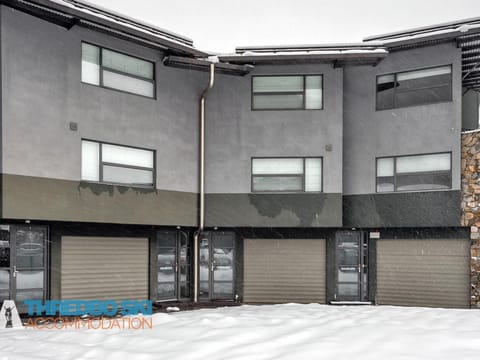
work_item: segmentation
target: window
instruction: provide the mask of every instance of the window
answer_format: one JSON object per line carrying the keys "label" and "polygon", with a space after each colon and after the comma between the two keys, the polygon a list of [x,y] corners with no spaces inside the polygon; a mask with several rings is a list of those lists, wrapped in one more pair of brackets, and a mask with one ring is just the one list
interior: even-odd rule
{"label": "window", "polygon": [[405,107],[448,101],[452,101],[452,80],[451,76],[452,70],[451,65],[443,66],[393,74],[383,75],[377,77],[377,110]]}
{"label": "window", "polygon": [[109,183],[134,185],[154,187],[155,161],[155,156],[154,151],[149,150],[110,144],[87,140],[82,140],[82,161],[81,176],[82,180]]}
{"label": "window", "polygon": [[86,43],[82,43],[82,82],[108,88],[114,89],[147,97],[154,98],[155,94],[154,64],[151,62]]}
{"label": "window", "polygon": [[322,75],[284,75],[280,76],[252,76],[252,110],[289,110],[312,109],[323,109],[323,79]]}
{"label": "window", "polygon": [[322,192],[322,158],[252,158],[252,192]]}
{"label": "window", "polygon": [[392,157],[376,158],[376,186],[377,192],[410,191],[423,190],[450,189],[452,180],[451,169],[451,153],[440,153],[436,154],[414,155]]}

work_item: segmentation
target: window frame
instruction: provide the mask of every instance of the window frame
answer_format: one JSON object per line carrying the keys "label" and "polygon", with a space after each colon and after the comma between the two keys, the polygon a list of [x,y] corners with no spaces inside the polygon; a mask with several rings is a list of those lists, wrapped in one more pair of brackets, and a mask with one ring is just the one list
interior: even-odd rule
{"label": "window frame", "polygon": [[[155,189],[157,181],[157,157],[156,150],[142,147],[126,145],[117,143],[95,140],[87,138],[81,138],[81,159],[80,163],[81,165],[83,160],[83,156],[82,145],[83,141],[93,142],[99,144],[99,152],[98,156],[99,164],[99,181],[87,180],[82,179],[82,173],[80,182],[120,186],[129,187],[151,189]],[[153,153],[153,168],[113,163],[107,162],[103,162],[102,145],[110,145],[117,146],[127,148],[149,151]],[[140,170],[152,171],[152,185],[147,185],[128,183],[115,182],[103,181],[103,166],[105,165],[115,167]]]}
{"label": "window frame", "polygon": [[[121,51],[115,50],[111,48],[100,45],[86,41],[81,41],[81,46],[80,53],[81,51],[80,61],[82,61],[82,45],[85,44],[99,48],[99,83],[98,85],[82,81],[81,79],[82,84],[98,87],[110,90],[116,91],[121,93],[139,96],[143,98],[157,100],[157,93],[156,78],[157,76],[156,61],[154,61],[147,59]],[[146,78],[128,73],[115,69],[103,65],[103,49],[116,53],[134,58],[138,60],[144,61],[152,64],[153,68],[153,78],[151,79]],[[103,72],[104,68],[107,71],[117,74],[152,83],[153,85],[153,95],[152,97],[140,94],[119,89],[103,85]]]}
{"label": "window frame", "polygon": [[[404,155],[386,156],[375,157],[375,193],[381,194],[386,193],[413,192],[442,191],[451,190],[453,186],[453,167],[452,169],[453,161],[453,156],[452,151],[441,151],[443,152],[424,153],[420,153]],[[449,154],[450,156],[449,185],[449,189],[431,189],[409,190],[397,190],[397,158],[408,157],[424,156],[433,155],[438,155],[441,154]],[[390,159],[391,157],[393,160],[393,181],[394,191],[378,191],[378,168],[377,164],[379,159]],[[414,175],[423,174],[428,175],[435,174],[446,173],[446,171],[435,171],[416,172],[404,173],[400,175]]]}
{"label": "window frame", "polygon": [[[324,73],[312,73],[310,74],[265,74],[253,75],[250,77],[251,81],[250,87],[251,99],[251,111],[319,111],[324,110]],[[271,95],[297,95],[302,94],[303,98],[302,104],[302,108],[262,108],[258,109],[254,108],[254,98],[255,94],[253,87],[253,82],[255,77],[303,77],[303,92],[294,91],[274,92],[269,92],[257,93],[257,94],[262,94],[266,96]],[[322,85],[321,89],[322,93],[322,98],[321,107],[317,109],[306,109],[306,76],[320,76],[322,80]]]}
{"label": "window frame", "polygon": [[[273,193],[296,193],[294,194],[303,193],[307,194],[312,193],[323,193],[324,179],[324,161],[323,156],[276,156],[272,157],[266,156],[255,156],[251,157],[250,166],[250,173],[251,193],[259,194],[266,193],[272,194]],[[303,159],[303,173],[300,175],[292,174],[270,174],[254,175],[253,170],[253,161],[256,159]],[[264,190],[258,191],[254,190],[254,183],[253,181],[255,177],[300,177],[301,176],[302,180],[302,190]],[[306,163],[306,159],[320,159],[321,163],[321,187],[319,191],[305,191],[305,181]]]}
{"label": "window frame", "polygon": [[[375,110],[380,111],[396,109],[406,108],[436,104],[449,102],[453,101],[453,64],[444,64],[442,65],[438,65],[426,67],[418,68],[413,68],[409,70],[403,70],[398,72],[394,72],[381,74],[376,75],[375,82],[375,101],[376,99]],[[379,77],[393,75],[395,84],[396,84],[398,75],[401,74],[417,71],[426,70],[444,67],[448,67],[446,66],[450,67],[450,79],[449,88],[450,90],[449,99],[445,100],[430,102],[419,104],[403,106],[397,106],[396,102],[396,91],[397,87],[395,85],[392,96],[394,105],[393,107],[379,108],[378,105],[378,89],[377,91]],[[417,90],[428,89],[432,87],[425,87],[421,89],[415,89]]]}

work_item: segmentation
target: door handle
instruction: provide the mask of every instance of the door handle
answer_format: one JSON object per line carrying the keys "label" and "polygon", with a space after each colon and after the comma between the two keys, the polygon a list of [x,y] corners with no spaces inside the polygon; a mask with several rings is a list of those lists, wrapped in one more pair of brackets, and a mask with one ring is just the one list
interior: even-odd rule
{"label": "door handle", "polygon": [[16,278],[17,274],[17,270],[16,266],[13,266],[13,277]]}

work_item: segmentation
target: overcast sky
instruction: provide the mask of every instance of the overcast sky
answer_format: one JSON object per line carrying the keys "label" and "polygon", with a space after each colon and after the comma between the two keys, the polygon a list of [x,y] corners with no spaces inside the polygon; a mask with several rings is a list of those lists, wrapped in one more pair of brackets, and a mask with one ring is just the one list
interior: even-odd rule
{"label": "overcast sky", "polygon": [[328,0],[239,0],[235,1],[221,0],[190,0],[186,1],[142,0],[88,0],[92,3],[120,12],[163,28],[192,38],[196,47],[202,50],[225,52],[233,52],[236,46],[257,45],[310,44],[348,42],[359,42],[366,36],[473,17],[480,17],[480,0]]}

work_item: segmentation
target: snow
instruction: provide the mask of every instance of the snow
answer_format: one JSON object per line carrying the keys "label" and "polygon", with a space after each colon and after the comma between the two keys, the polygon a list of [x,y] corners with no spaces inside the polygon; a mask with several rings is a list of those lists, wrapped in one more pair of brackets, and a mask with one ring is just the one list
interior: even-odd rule
{"label": "snow", "polygon": [[[470,30],[480,29],[480,24],[464,24],[457,27],[428,31],[424,31],[416,33],[407,34],[403,36],[393,37],[389,38],[386,35],[383,39],[380,37],[374,38],[373,41],[380,42],[386,45],[386,44],[409,40],[420,39],[427,37],[438,35],[446,35],[457,32],[464,33],[468,33],[469,29]],[[370,40],[364,39],[366,44],[370,43]]]}
{"label": "snow", "polygon": [[[156,37],[191,49],[196,49],[191,44],[192,40],[183,36],[158,28],[156,26],[148,24],[142,21],[128,19],[128,17],[124,15],[117,15],[109,10],[104,15],[98,11],[92,11],[85,6],[89,6],[102,11],[104,10],[97,6],[84,1],[82,5],[82,1],[60,0],[50,0],[51,2],[68,7],[89,15],[115,23],[117,23],[121,25]],[[118,16],[120,16],[126,20],[119,19]],[[136,21],[137,25],[130,23]],[[165,33],[164,35],[157,33],[159,32]],[[169,32],[171,36],[168,35]]]}
{"label": "snow", "polygon": [[266,56],[274,56],[297,55],[329,55],[352,54],[386,54],[389,52],[384,49],[340,49],[338,50],[320,50],[298,51],[278,51],[264,52],[246,51],[240,54],[233,54],[227,56],[239,56],[237,57],[255,56],[259,57]]}
{"label": "snow", "polygon": [[85,329],[49,330],[17,329],[0,329],[0,360],[30,359],[116,359],[211,359],[227,359],[231,360],[248,359],[358,359],[383,360],[388,359],[457,360],[478,358],[480,351],[480,310],[409,308],[386,306],[341,306],[286,304],[282,305],[243,306],[170,313],[153,314],[153,328],[141,330],[103,330]]}

